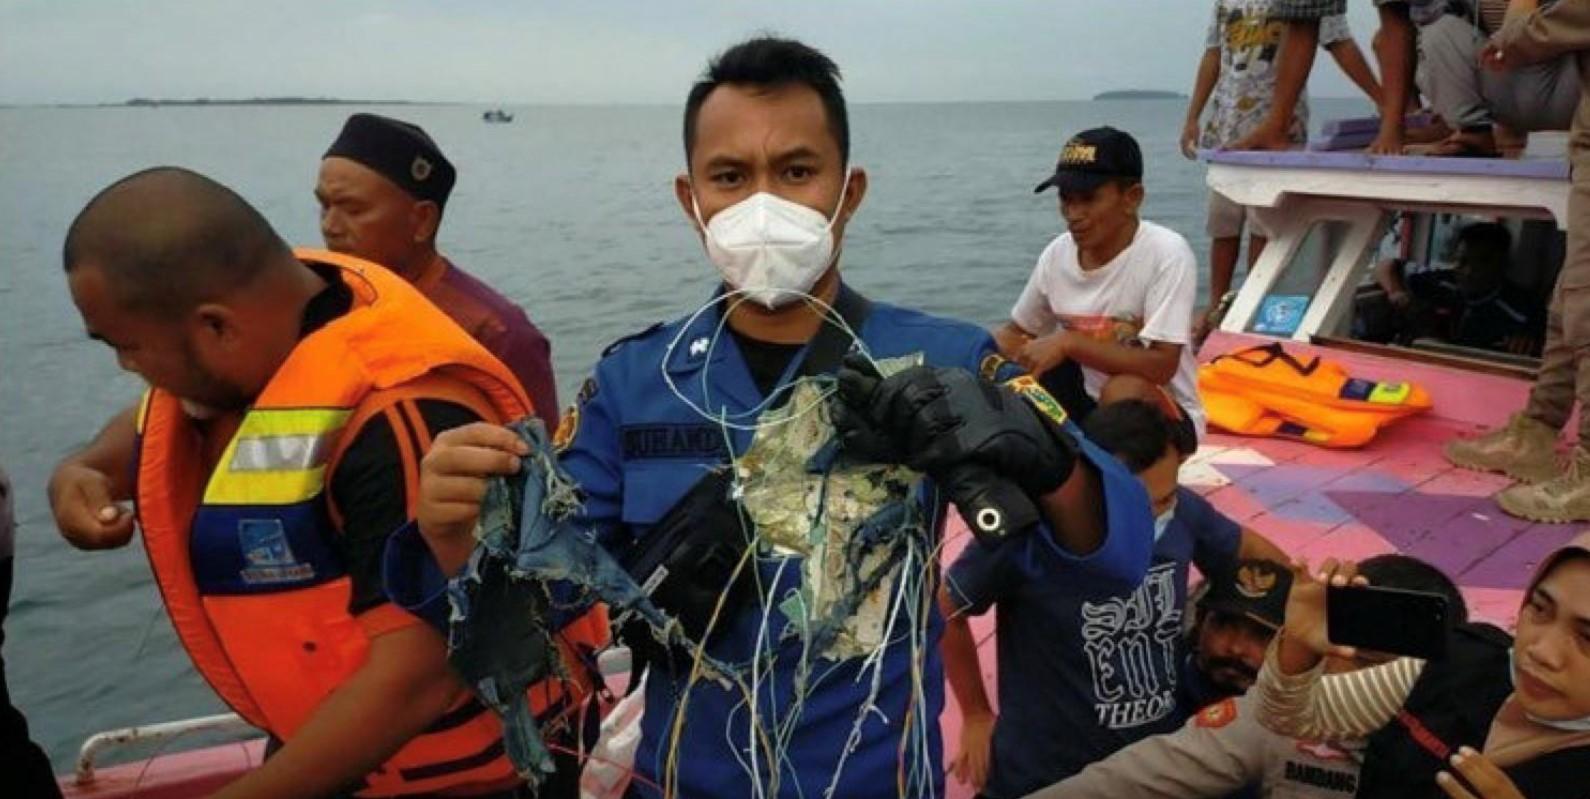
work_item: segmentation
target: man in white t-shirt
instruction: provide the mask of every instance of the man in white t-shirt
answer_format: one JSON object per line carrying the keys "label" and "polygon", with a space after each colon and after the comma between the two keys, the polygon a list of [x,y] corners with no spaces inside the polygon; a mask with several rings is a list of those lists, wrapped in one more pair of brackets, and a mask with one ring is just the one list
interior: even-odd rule
{"label": "man in white t-shirt", "polygon": [[1052,186],[1058,188],[1060,214],[1069,229],[1045,248],[1011,313],[1011,319],[994,332],[1002,353],[1037,375],[1075,418],[1084,419],[1096,404],[1124,398],[1156,399],[1180,412],[1186,440],[1178,442],[1186,453],[1204,431],[1205,415],[1196,389],[1196,367],[1190,341],[1196,290],[1196,258],[1183,236],[1137,216],[1144,197],[1141,150],[1132,135],[1106,126],[1081,132],[1064,144],[1055,173],[1034,190],[1040,193]]}

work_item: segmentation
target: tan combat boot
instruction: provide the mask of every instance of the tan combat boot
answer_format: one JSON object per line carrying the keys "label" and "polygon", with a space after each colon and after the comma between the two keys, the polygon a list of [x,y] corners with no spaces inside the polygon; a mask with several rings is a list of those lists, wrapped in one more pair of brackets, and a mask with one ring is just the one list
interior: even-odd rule
{"label": "tan combat boot", "polygon": [[1555,452],[1557,432],[1545,424],[1522,413],[1516,413],[1502,426],[1476,438],[1451,441],[1442,449],[1447,460],[1460,467],[1481,471],[1503,473],[1517,481],[1535,483],[1551,480],[1559,473]]}
{"label": "tan combat boot", "polygon": [[1590,521],[1590,452],[1576,446],[1563,471],[1551,480],[1535,484],[1518,483],[1496,494],[1496,502],[1508,514],[1537,522],[1562,523]]}

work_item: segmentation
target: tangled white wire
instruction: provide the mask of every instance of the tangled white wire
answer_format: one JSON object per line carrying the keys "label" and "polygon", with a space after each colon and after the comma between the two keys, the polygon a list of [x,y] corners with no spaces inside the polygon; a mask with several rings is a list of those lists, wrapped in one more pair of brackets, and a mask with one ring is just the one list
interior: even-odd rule
{"label": "tangled white wire", "polygon": [[[814,657],[808,636],[799,634],[800,649],[790,696],[779,697],[776,675],[779,644],[769,627],[785,568],[793,565],[785,557],[767,583],[753,561],[750,572],[762,605],[749,672],[750,685],[738,680],[746,717],[739,717],[738,707],[730,712],[724,734],[733,758],[749,777],[754,797],[777,795],[790,785],[798,798],[806,795],[802,779],[784,780],[785,770],[795,768],[788,754],[809,696],[845,664]],[[931,791],[934,780],[928,748],[930,719],[923,718],[928,706],[921,673],[927,652],[928,625],[932,610],[931,580],[925,571],[935,561],[912,544],[898,568],[902,577],[894,582],[880,644],[863,656],[853,680],[869,682],[868,689],[823,795],[832,798],[869,717],[889,725],[890,717],[878,704],[888,651],[901,644],[908,645],[912,683],[907,706],[899,710],[914,721],[901,748],[912,753],[913,760],[903,768],[907,791]],[[818,409],[834,392],[832,388],[819,392],[817,399],[770,422],[759,417],[777,405],[796,383],[789,378],[800,362],[794,359],[777,387],[753,407],[735,413],[712,401],[710,375],[712,359],[733,310],[749,299],[747,290],[726,290],[693,311],[669,342],[658,366],[664,382],[675,398],[703,419],[719,426],[732,461],[738,458],[732,431],[755,433],[792,422]],[[703,352],[696,353],[697,342],[691,341],[691,356],[703,360],[699,378],[699,401],[687,395],[675,381],[668,368],[681,341],[703,315],[720,306],[724,308]],[[877,368],[878,364],[857,332],[830,304],[808,293],[798,292],[804,303],[851,338],[853,348]],[[746,726],[746,756],[742,757],[736,727]],[[789,620],[810,628],[809,608],[803,608],[802,618]],[[678,756],[659,750],[658,761],[672,761]],[[742,528],[755,548],[761,537]],[[758,741],[766,741],[765,755]],[[685,713],[682,703],[675,713]]]}
{"label": "tangled white wire", "polygon": [[[734,430],[755,431],[792,422],[817,408],[832,394],[831,390],[822,392],[817,400],[777,421],[744,423],[735,420],[757,417],[779,400],[794,384],[785,380],[757,405],[743,411],[728,413],[726,406],[720,406],[715,413],[711,409],[709,374],[712,358],[732,312],[742,303],[749,301],[749,292],[744,289],[728,289],[701,306],[683,323],[666,348],[658,367],[666,386],[675,397],[700,417]],[[704,360],[700,374],[701,404],[696,403],[682,392],[671,376],[668,366],[679,343],[700,317],[717,306],[732,302],[721,315],[704,352],[699,357]],[[796,292],[807,305],[817,311],[824,320],[834,324],[850,337],[855,349],[877,368],[877,364],[857,332],[826,302],[806,292]]]}

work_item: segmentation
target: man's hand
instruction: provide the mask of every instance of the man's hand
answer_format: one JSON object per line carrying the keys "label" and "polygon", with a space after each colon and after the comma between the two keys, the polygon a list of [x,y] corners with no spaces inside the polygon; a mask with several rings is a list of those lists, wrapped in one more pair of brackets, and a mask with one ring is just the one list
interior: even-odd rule
{"label": "man's hand", "polygon": [[963,717],[959,752],[952,761],[951,768],[953,774],[958,781],[980,792],[985,786],[989,770],[992,738],[996,717],[991,714],[968,714]]}
{"label": "man's hand", "polygon": [[132,537],[135,521],[131,511],[113,500],[113,484],[109,476],[96,469],[73,462],[63,462],[52,474],[47,493],[56,524],[63,537],[75,547],[85,550],[113,549],[126,545]]}
{"label": "man's hand", "polygon": [[1197,159],[1197,145],[1200,138],[1198,120],[1189,118],[1185,123],[1180,136],[1180,148],[1184,157],[1190,160]]}
{"label": "man's hand", "polygon": [[520,458],[530,453],[528,445],[507,428],[485,423],[475,423],[448,430],[437,436],[421,464],[419,498],[415,511],[415,518],[422,535],[431,547],[445,573],[452,575],[467,558],[473,547],[473,532],[489,478],[496,475],[512,475],[520,469]]}
{"label": "man's hand", "polygon": [[1076,447],[1063,430],[1010,388],[984,381],[962,369],[917,366],[881,379],[866,361],[849,355],[838,375],[837,401],[832,405],[834,422],[846,451],[886,462],[897,462],[940,479],[960,465],[979,465],[1014,483],[1032,498],[1048,494],[1065,482],[1076,462]]}
{"label": "man's hand", "polygon": [[1365,585],[1368,581],[1356,575],[1356,562],[1331,558],[1325,561],[1317,573],[1311,572],[1306,561],[1298,559],[1291,564],[1293,579],[1286,606],[1281,655],[1282,672],[1288,674],[1297,674],[1307,670],[1325,656],[1351,659],[1357,654],[1353,647],[1335,645],[1330,642],[1327,620],[1327,589],[1331,586]]}
{"label": "man's hand", "polygon": [[1033,375],[1041,375],[1061,365],[1067,358],[1067,343],[1069,336],[1074,335],[1069,331],[1061,330],[1049,335],[1032,339],[1025,344],[1013,360]]}
{"label": "man's hand", "polygon": [[1478,63],[1481,68],[1496,73],[1506,72],[1510,68],[1501,49],[1493,42],[1487,41],[1482,48],[1478,56]]}
{"label": "man's hand", "polygon": [[1462,777],[1461,781],[1447,771],[1438,772],[1436,782],[1451,799],[1525,799],[1522,793],[1508,776],[1487,757],[1467,746],[1463,746],[1451,759],[1453,769]]}

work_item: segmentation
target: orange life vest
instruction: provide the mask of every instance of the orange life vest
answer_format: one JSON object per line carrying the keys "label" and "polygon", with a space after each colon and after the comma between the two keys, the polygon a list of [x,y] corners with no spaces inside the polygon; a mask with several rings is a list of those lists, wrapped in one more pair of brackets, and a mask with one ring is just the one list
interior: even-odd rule
{"label": "orange life vest", "polygon": [[[351,310],[302,339],[246,413],[209,476],[204,475],[203,437],[172,394],[148,391],[139,418],[136,507],[145,546],[169,615],[196,668],[226,703],[250,723],[288,741],[325,699],[364,664],[372,635],[419,621],[389,604],[355,617],[348,612],[351,583],[333,545],[340,517],[326,490],[342,448],[354,439],[363,421],[389,409],[392,396],[446,398],[498,423],[530,414],[530,401],[509,371],[401,278],[368,262],[327,252],[298,250],[299,259],[335,267],[354,296]],[[389,796],[510,784],[516,779],[503,749],[499,719],[473,699],[465,699],[366,778],[361,796]],[[535,713],[576,706],[592,687],[582,660],[608,639],[605,611],[598,607],[559,632],[569,680],[548,680],[530,689]],[[414,465],[429,442],[398,439],[406,461]],[[409,469],[411,512],[417,476]]]}
{"label": "orange life vest", "polygon": [[1377,382],[1350,376],[1339,364],[1316,357],[1304,364],[1278,343],[1239,350],[1219,356],[1199,368],[1198,386],[1211,424],[1227,431],[1244,435],[1290,438],[1325,447],[1352,448],[1367,445],[1383,427],[1401,418],[1432,408],[1432,397],[1420,386],[1406,382]]}

